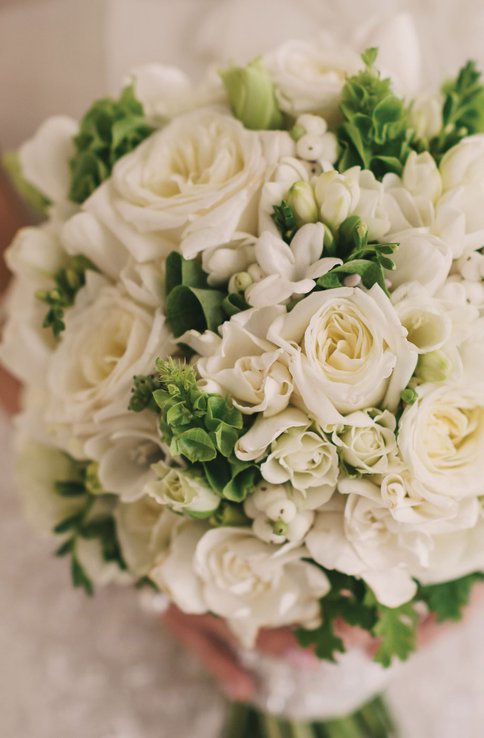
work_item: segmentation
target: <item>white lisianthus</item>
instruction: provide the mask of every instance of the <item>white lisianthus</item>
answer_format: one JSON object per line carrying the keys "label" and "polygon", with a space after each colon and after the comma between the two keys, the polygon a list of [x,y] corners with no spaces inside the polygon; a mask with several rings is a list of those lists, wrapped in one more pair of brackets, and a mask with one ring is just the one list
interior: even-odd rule
{"label": "white lisianthus", "polygon": [[391,469],[401,467],[402,463],[398,456],[398,450],[395,432],[396,428],[396,420],[393,413],[376,409],[365,410],[370,422],[363,427],[351,426],[345,426],[334,430],[331,437],[344,463],[361,474],[386,474]]}
{"label": "white lisianthus", "polygon": [[424,228],[412,228],[396,233],[388,234],[388,240],[400,244],[391,257],[396,267],[394,271],[387,271],[385,275],[389,278],[393,290],[408,282],[416,282],[422,285],[430,295],[434,294],[443,286],[451,268],[453,255],[450,245],[445,241],[429,232]]}
{"label": "white lisianthus", "polygon": [[400,532],[389,511],[379,498],[377,487],[374,499],[356,494],[350,495],[346,501],[337,495],[316,514],[315,523],[304,540],[312,558],[325,568],[361,578],[370,586],[379,602],[388,607],[397,607],[413,598],[418,588],[412,577],[412,568],[424,567],[428,560],[428,550],[431,546],[431,539],[423,534],[415,532],[404,534]]}
{"label": "white lisianthus", "polygon": [[368,407],[383,406],[394,412],[398,404],[401,391],[405,388],[415,368],[417,353],[405,338],[406,334],[389,300],[376,284],[368,293],[358,288],[341,288],[314,293],[297,304],[290,313],[278,317],[269,329],[268,338],[283,349],[287,357],[289,369],[299,396],[311,415],[322,425],[343,423],[348,424],[366,424],[369,417],[359,412],[343,420],[343,416]]}
{"label": "white lisianthus", "polygon": [[253,647],[259,629],[265,627],[278,627],[297,624],[311,628],[320,623],[319,599],[329,591],[329,583],[325,575],[316,567],[302,560],[307,551],[302,547],[296,548],[291,544],[276,548],[257,539],[251,531],[243,528],[222,528],[205,531],[202,523],[188,522],[181,525],[174,536],[169,553],[163,562],[151,572],[151,577],[185,612],[200,613],[208,611],[225,618],[245,647]]}
{"label": "white lisianthus", "polygon": [[305,413],[294,407],[287,407],[285,410],[273,416],[266,418],[261,415],[257,417],[254,423],[250,428],[237,442],[235,448],[235,453],[238,458],[242,460],[261,460],[267,453],[270,445],[279,436],[287,430],[291,428],[297,428],[310,426],[311,422]]}
{"label": "white lisianthus", "polygon": [[122,269],[119,276],[119,280],[130,297],[137,302],[149,309],[163,308],[165,303],[165,263],[158,260],[142,263],[137,262],[130,257]]}
{"label": "white lisianthus", "polygon": [[101,422],[126,415],[133,378],[136,374],[148,374],[152,372],[156,357],[167,357],[173,348],[172,338],[165,325],[165,320],[160,311],[151,311],[134,302],[121,288],[108,285],[96,273],[88,272],[85,287],[78,293],[75,305],[65,316],[66,328],[61,340],[52,355],[48,372],[48,379],[51,395],[50,409],[47,413],[47,421],[65,448],[69,442],[71,434],[88,437],[99,434]]}
{"label": "white lisianthus", "polygon": [[123,557],[129,571],[139,577],[146,576],[155,565],[161,561],[168,550],[172,532],[180,519],[152,497],[145,496],[129,503],[120,503],[116,508],[115,512],[116,530]]}
{"label": "white lisianthus", "polygon": [[195,518],[205,518],[210,516],[219,506],[221,499],[197,474],[180,468],[170,467],[162,461],[158,461],[152,468],[156,478],[148,481],[144,488],[143,493],[148,496],[152,497],[160,504],[168,506],[173,512],[186,514]]}
{"label": "white lisianthus", "polygon": [[30,281],[30,288],[34,291],[39,288],[51,288],[53,276],[66,264],[66,253],[60,240],[58,229],[53,224],[49,222],[38,227],[26,227],[19,230],[12,243],[5,253],[5,260],[10,270],[17,276]]}
{"label": "white lisianthus", "polygon": [[354,52],[338,47],[329,48],[322,42],[288,41],[269,54],[263,56],[263,60],[276,86],[276,93],[281,109],[295,117],[303,113],[317,113],[333,123],[340,117],[339,104],[340,94],[347,77],[354,73],[360,67],[360,60]]}
{"label": "white lisianthus", "polygon": [[286,542],[301,543],[314,521],[314,514],[311,510],[302,508],[299,504],[303,498],[287,484],[274,485],[261,482],[254,491],[245,501],[244,510],[247,516],[253,520],[252,529],[256,537],[268,543],[281,544]]}
{"label": "white lisianthus", "polygon": [[192,258],[207,249],[230,241],[238,231],[255,233],[257,225],[257,198],[269,165],[285,154],[291,153],[294,145],[288,133],[279,132],[254,132],[245,129],[239,121],[215,109],[208,108],[179,116],[116,163],[111,178],[101,185],[85,203],[83,208],[93,213],[116,235],[136,260],[143,261],[165,256],[179,244],[184,258]]}
{"label": "white lisianthus", "polygon": [[265,307],[285,302],[293,295],[305,294],[315,288],[315,280],[342,263],[341,259],[333,258],[322,258],[325,232],[322,223],[309,223],[300,228],[289,245],[268,231],[262,233],[255,245],[255,258],[265,276],[247,289],[245,295],[248,303],[255,307]]}
{"label": "white lisianthus", "polygon": [[466,386],[453,383],[424,384],[417,389],[418,399],[414,404],[406,408],[399,423],[398,443],[402,457],[410,472],[420,483],[433,492],[458,499],[484,495],[484,458],[482,452],[484,441],[484,388],[482,383]]}
{"label": "white lisianthus", "polygon": [[[199,360],[197,367],[208,391],[230,396],[235,407],[247,415],[261,412],[266,416],[275,415],[287,407],[293,390],[291,376],[284,362],[284,353],[282,349],[278,349],[265,338],[271,323],[284,309],[277,307],[247,310],[235,315],[221,326],[222,339],[213,353]],[[191,338],[182,336],[180,340],[191,343]]]}
{"label": "white lisianthus", "polygon": [[275,485],[279,485],[289,482],[295,490],[299,491],[298,499],[302,498],[298,504],[300,509],[309,510],[316,509],[327,502],[334,492],[339,472],[338,457],[336,447],[322,434],[309,426],[304,427],[290,427],[272,441],[269,457],[261,464],[261,473],[265,480]]}
{"label": "white lisianthus", "polygon": [[64,116],[55,116],[48,119],[41,125],[32,138],[21,146],[19,150],[19,156],[22,173],[25,179],[45,196],[54,207],[56,215],[62,219],[77,209],[68,200],[70,181],[69,163],[75,153],[73,138],[78,133],[78,123],[72,119]]}
{"label": "white lisianthus", "polygon": [[122,423],[114,422],[111,428],[106,428],[103,432],[88,439],[84,446],[85,456],[97,463],[97,475],[103,489],[110,493],[119,495],[124,502],[131,502],[141,498],[146,483],[155,477],[151,466],[166,454],[159,437],[157,418],[149,413],[133,413],[123,419]]}

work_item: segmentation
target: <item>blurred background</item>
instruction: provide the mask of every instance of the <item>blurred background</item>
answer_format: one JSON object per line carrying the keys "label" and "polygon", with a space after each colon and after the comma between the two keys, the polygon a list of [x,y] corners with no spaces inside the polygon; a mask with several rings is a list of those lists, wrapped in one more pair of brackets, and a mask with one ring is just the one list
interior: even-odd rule
{"label": "blurred background", "polygon": [[[153,61],[180,66],[195,77],[228,59],[244,61],[288,38],[312,38],[322,30],[347,43],[369,30],[384,44],[384,26],[400,11],[408,12],[421,48],[421,66],[412,72],[423,87],[429,88],[471,56],[484,65],[484,6],[477,0],[427,0],[400,2],[394,0],[214,0],[0,0],[0,149],[9,151],[31,135],[43,118],[60,112],[79,117],[96,97],[117,91],[129,69],[140,64]],[[163,631],[158,618],[142,611],[136,593],[116,590],[99,592],[92,602],[71,587],[65,562],[53,558],[51,543],[38,540],[23,521],[12,483],[9,420],[0,417],[0,603],[0,737],[7,738],[163,738],[174,735],[216,738],[223,710],[222,699],[194,658],[181,651]],[[481,738],[484,721],[484,640],[481,611],[474,614],[464,626],[417,656],[395,678],[390,695],[403,727],[403,738]],[[416,53],[411,38],[387,50],[388,57],[397,63]]]}

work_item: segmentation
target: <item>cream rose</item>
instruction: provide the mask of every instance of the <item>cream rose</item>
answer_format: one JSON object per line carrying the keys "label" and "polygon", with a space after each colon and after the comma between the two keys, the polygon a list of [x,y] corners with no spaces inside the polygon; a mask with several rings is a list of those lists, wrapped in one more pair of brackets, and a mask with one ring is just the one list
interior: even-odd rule
{"label": "cream rose", "polygon": [[[276,316],[280,315],[284,308],[272,307],[258,310],[252,309],[240,313],[221,326],[222,338],[215,350],[199,360],[197,367],[208,391],[223,394],[228,394],[236,407],[246,414],[261,412],[266,416],[275,415],[288,405],[293,387],[290,374],[284,362],[284,351],[278,349],[265,338],[270,324]],[[191,342],[191,336],[182,337],[183,342]]]}
{"label": "cream rose", "polygon": [[295,117],[302,113],[317,113],[334,123],[339,117],[339,104],[341,91],[347,77],[354,73],[360,65],[358,55],[346,49],[332,47],[328,48],[327,44],[301,41],[289,41],[263,57],[264,63],[276,85],[278,101],[282,109]]}
{"label": "cream rose", "polygon": [[170,467],[161,461],[153,465],[152,469],[155,475],[155,479],[148,481],[144,488],[144,494],[152,497],[160,504],[168,506],[173,512],[186,514],[195,518],[205,518],[210,516],[219,506],[221,499],[196,473],[179,468]]}
{"label": "cream rose", "polygon": [[234,118],[215,109],[206,108],[179,116],[150,137],[132,152],[118,161],[109,180],[96,190],[84,205],[85,209],[95,214],[119,239],[138,262],[165,256],[179,245],[184,257],[192,258],[204,250],[230,241],[238,231],[255,233],[257,225],[257,198],[269,165],[285,154],[291,153],[294,145],[288,134],[281,132],[255,132],[247,130]]}
{"label": "cream rose", "polygon": [[100,423],[126,414],[134,374],[151,374],[156,357],[168,356],[173,345],[161,311],[150,311],[131,300],[121,288],[108,285],[96,273],[88,273],[86,285],[77,295],[76,304],[66,315],[66,328],[61,340],[52,355],[48,372],[48,379],[51,395],[50,408],[47,413],[47,421],[64,446],[69,440],[70,434],[89,437],[100,433]]}
{"label": "cream rose", "polygon": [[304,627],[316,627],[320,620],[319,599],[329,591],[329,584],[325,575],[316,567],[302,560],[306,552],[303,547],[296,548],[291,544],[277,548],[261,541],[245,528],[218,528],[205,532],[201,523],[184,523],[174,537],[169,554],[161,564],[152,571],[151,576],[185,612],[211,612],[226,619],[245,647],[253,647],[259,628],[298,624]]}
{"label": "cream rose", "polygon": [[332,435],[333,442],[338,449],[344,463],[361,474],[386,474],[390,469],[401,467],[402,463],[398,458],[398,448],[395,434],[396,426],[396,420],[394,415],[388,411],[381,411],[377,409],[366,410],[370,422],[363,427],[353,426],[346,426],[336,429]]}
{"label": "cream rose", "polygon": [[484,387],[482,383],[466,386],[450,383],[421,385],[418,389],[418,400],[412,405],[407,407],[402,416],[399,426],[398,442],[402,456],[412,475],[422,484],[435,493],[458,499],[484,495],[484,457],[482,451],[484,444]]}
{"label": "cream rose", "polygon": [[273,343],[284,349],[294,384],[302,401],[312,416],[323,426],[333,423],[367,424],[369,418],[361,413],[348,416],[344,422],[342,416],[364,408],[382,405],[393,412],[398,404],[401,391],[406,387],[415,367],[417,356],[414,349],[405,338],[406,334],[390,302],[376,284],[369,292],[356,288],[342,288],[314,293],[297,304],[291,312],[276,319],[269,330],[268,337]]}

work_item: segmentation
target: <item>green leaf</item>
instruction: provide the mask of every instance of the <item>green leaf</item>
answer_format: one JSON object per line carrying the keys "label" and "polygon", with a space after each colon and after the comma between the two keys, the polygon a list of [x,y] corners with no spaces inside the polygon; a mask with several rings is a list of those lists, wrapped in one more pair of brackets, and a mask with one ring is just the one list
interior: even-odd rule
{"label": "green leaf", "polygon": [[231,464],[231,479],[224,487],[222,491],[222,496],[227,499],[234,502],[242,502],[254,489],[257,483],[260,479],[260,470],[256,465],[238,461]]}
{"label": "green leaf", "polygon": [[78,135],[74,138],[75,154],[70,163],[71,179],[69,196],[72,201],[80,204],[86,200],[103,181],[109,177],[116,161],[137,147],[154,129],[145,121],[143,106],[136,98],[132,87],[126,87],[118,100],[104,99],[96,101],[81,120]]}
{"label": "green leaf", "polygon": [[192,287],[205,288],[207,285],[207,275],[203,271],[199,263],[195,260],[186,260],[177,252],[173,251],[168,256],[166,262],[166,274],[165,279],[167,297],[175,287],[182,285]]}
{"label": "green leaf", "polygon": [[294,236],[298,229],[297,218],[286,200],[282,200],[280,204],[273,206],[273,211],[272,218],[284,241],[289,244]]}
{"label": "green leaf", "polygon": [[171,451],[173,455],[184,455],[191,463],[200,462],[206,462],[215,459],[217,455],[217,451],[213,442],[208,433],[204,430],[200,428],[190,428],[175,437],[172,442]]}
{"label": "green leaf", "polygon": [[2,158],[2,162],[5,170],[15,190],[22,200],[34,211],[43,215],[51,204],[50,200],[25,179],[22,170],[19,157],[17,151],[7,151]]}
{"label": "green leaf", "polygon": [[54,488],[56,493],[61,496],[66,497],[78,497],[86,494],[85,483],[80,481],[65,480],[67,481],[58,481],[54,482]]}
{"label": "green leaf", "polygon": [[464,614],[464,610],[468,604],[474,585],[484,579],[484,574],[480,573],[475,573],[446,583],[426,586],[420,588],[419,593],[419,597],[425,601],[431,611],[435,613],[438,622],[442,622],[447,620],[456,621],[460,620]]}
{"label": "green leaf", "polygon": [[239,437],[239,435],[234,428],[224,423],[220,423],[213,434],[217,450],[224,456],[228,458],[233,454],[235,445]]}
{"label": "green leaf", "polygon": [[175,336],[180,336],[186,331],[192,329],[202,332],[208,330],[216,331],[226,318],[222,305],[225,298],[225,294],[216,290],[193,288],[182,285],[173,288],[168,296],[166,304],[166,312],[167,320]]}
{"label": "green leaf", "polygon": [[325,619],[322,624],[316,629],[311,630],[299,629],[294,632],[300,645],[304,648],[315,647],[315,653],[320,658],[332,662],[336,662],[336,654],[345,652],[345,647],[341,638],[335,633],[332,619]]}
{"label": "green leaf", "polygon": [[71,574],[72,582],[74,587],[84,589],[87,595],[92,596],[94,593],[94,588],[92,583],[76,556],[73,554],[71,561]]}
{"label": "green leaf", "polygon": [[364,64],[369,67],[373,66],[377,58],[378,54],[378,48],[374,47],[370,47],[363,52],[361,56]]}
{"label": "green leaf", "polygon": [[59,523],[52,529],[55,534],[61,534],[75,530],[76,530],[81,523],[83,519],[83,512],[81,512],[68,517]]}
{"label": "green leaf", "polygon": [[227,318],[229,318],[238,313],[242,311],[246,310],[250,307],[241,294],[235,293],[229,293],[225,298],[222,303],[222,308]]}
{"label": "green leaf", "polygon": [[241,412],[227,401],[227,399],[216,395],[210,395],[207,401],[207,415],[205,423],[208,430],[215,430],[218,426],[220,422],[239,430],[243,429],[243,417]]}
{"label": "green leaf", "polygon": [[396,608],[388,608],[377,604],[378,620],[373,629],[374,636],[382,639],[374,658],[385,667],[390,666],[394,658],[404,661],[416,648],[416,633],[419,618],[413,601]]}

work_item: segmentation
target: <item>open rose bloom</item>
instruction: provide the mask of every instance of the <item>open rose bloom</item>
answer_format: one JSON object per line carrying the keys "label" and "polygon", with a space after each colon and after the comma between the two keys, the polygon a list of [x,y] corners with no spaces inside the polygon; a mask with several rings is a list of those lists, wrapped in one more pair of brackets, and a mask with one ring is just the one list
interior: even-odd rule
{"label": "open rose bloom", "polygon": [[[91,593],[96,586],[114,582],[157,590],[186,614],[210,614],[224,620],[243,649],[253,649],[260,629],[288,627],[324,661],[327,703],[310,707],[330,719],[355,709],[383,686],[385,667],[414,650],[418,621],[433,612],[439,620],[458,618],[484,568],[484,87],[470,63],[431,100],[399,98],[391,82],[379,74],[376,48],[359,54],[322,43],[291,42],[243,67],[228,67],[196,88],[176,69],[152,66],[136,70],[116,100],[98,100],[80,122],[59,117],[48,120],[18,154],[23,177],[44,207],[46,221],[19,233],[6,255],[13,277],[0,357],[24,385],[22,408],[16,423],[20,488],[34,524],[57,537],[57,553],[70,559],[74,584]],[[365,630],[378,639],[372,663],[360,652],[346,654],[338,634],[341,621]],[[348,702],[343,673],[356,674],[364,687]]]}

